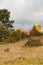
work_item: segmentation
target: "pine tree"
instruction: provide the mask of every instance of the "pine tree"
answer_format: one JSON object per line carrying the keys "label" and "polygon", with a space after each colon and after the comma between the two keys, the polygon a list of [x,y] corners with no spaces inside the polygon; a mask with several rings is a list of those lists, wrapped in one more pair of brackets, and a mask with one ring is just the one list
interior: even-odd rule
{"label": "pine tree", "polygon": [[8,28],[12,28],[14,26],[12,25],[14,22],[14,20],[10,20],[10,11],[9,11],[6,9],[0,9],[0,25],[4,27],[2,28],[6,28],[4,29],[8,30]]}

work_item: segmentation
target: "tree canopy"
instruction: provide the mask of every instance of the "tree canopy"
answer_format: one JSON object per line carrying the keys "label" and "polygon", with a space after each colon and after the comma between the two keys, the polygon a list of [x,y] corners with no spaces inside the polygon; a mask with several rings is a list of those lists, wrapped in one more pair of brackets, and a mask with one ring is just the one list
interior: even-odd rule
{"label": "tree canopy", "polygon": [[9,11],[6,9],[0,9],[0,21],[1,27],[2,25],[5,29],[12,28],[14,26],[12,25],[14,22],[14,20],[10,20],[10,11]]}

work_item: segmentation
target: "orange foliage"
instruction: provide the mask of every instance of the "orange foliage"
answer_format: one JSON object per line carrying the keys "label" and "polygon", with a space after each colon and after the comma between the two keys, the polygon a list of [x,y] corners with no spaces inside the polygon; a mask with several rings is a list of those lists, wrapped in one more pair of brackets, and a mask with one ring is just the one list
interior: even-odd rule
{"label": "orange foliage", "polygon": [[41,30],[41,25],[37,25],[36,28],[37,31]]}

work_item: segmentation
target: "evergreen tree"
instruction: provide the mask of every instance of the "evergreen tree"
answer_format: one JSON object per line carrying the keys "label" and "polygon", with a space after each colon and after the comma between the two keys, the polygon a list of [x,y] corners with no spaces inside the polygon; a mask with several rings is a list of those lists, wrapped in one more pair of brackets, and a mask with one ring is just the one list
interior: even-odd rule
{"label": "evergreen tree", "polygon": [[14,22],[14,20],[10,20],[9,17],[10,19],[10,11],[9,11],[6,9],[0,9],[0,25],[4,27],[5,29],[12,28],[14,26],[12,25]]}

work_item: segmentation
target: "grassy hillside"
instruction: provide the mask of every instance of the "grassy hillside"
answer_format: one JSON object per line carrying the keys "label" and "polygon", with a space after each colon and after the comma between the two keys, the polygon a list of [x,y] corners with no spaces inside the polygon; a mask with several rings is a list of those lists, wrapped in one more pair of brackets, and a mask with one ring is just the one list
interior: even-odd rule
{"label": "grassy hillside", "polygon": [[[13,43],[0,45],[0,65],[43,65],[43,46],[31,47],[27,46],[29,47],[23,47],[28,41],[28,39],[24,39],[24,40],[16,42],[12,44]],[[40,39],[41,42],[43,42],[43,36],[39,37],[35,37],[31,38],[36,40],[39,39]]]}

